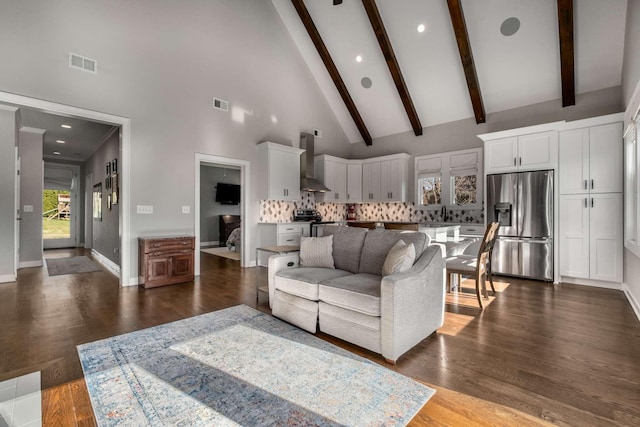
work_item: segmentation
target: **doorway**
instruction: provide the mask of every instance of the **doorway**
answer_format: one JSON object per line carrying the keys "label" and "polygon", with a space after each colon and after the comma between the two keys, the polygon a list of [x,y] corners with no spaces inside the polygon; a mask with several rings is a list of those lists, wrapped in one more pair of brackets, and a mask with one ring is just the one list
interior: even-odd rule
{"label": "doorway", "polygon": [[43,228],[43,249],[69,248],[77,246],[78,226],[78,184],[80,169],[78,165],[60,164],[45,162],[44,169],[43,200],[43,210],[42,214]]}

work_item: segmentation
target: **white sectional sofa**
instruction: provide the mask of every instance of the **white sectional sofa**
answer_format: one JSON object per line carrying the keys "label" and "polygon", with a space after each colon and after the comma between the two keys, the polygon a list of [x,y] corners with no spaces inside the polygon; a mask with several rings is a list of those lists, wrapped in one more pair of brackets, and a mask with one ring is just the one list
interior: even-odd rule
{"label": "white sectional sofa", "polygon": [[[298,254],[272,256],[269,261],[269,301],[273,315],[315,334],[318,324],[321,331],[381,354],[389,363],[394,363],[399,357],[442,326],[444,318],[445,290],[445,264],[439,246],[429,244],[429,237],[424,233],[329,226],[324,228],[323,235],[333,235],[333,258],[336,269],[300,267]],[[382,267],[388,252],[398,240],[414,244],[416,249],[416,261],[408,271],[382,276]]]}

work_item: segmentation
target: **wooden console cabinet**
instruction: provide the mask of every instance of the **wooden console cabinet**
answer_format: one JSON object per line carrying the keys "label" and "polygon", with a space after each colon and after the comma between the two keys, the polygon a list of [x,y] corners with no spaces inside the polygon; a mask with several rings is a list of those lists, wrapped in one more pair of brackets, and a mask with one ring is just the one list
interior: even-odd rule
{"label": "wooden console cabinet", "polygon": [[139,238],[139,285],[145,288],[149,288],[173,284],[191,281],[194,279],[194,252],[195,238],[191,236],[168,236],[164,237],[149,237]]}

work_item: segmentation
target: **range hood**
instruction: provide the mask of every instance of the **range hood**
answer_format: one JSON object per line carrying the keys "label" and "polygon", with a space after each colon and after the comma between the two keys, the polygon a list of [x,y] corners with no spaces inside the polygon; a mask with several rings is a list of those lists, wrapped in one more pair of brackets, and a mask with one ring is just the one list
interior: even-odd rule
{"label": "range hood", "polygon": [[302,191],[315,192],[320,192],[322,193],[332,191],[315,179],[315,171],[314,160],[315,156],[314,143],[314,135],[307,133],[302,133],[300,140],[300,148],[305,150],[301,155],[300,173],[301,177],[300,188]]}

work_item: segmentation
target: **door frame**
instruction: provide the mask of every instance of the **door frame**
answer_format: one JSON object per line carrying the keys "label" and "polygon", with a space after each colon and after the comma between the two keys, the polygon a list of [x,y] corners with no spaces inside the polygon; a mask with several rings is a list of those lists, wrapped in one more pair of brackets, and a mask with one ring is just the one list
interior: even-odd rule
{"label": "door frame", "polygon": [[131,242],[131,214],[130,210],[131,200],[131,184],[130,180],[131,160],[130,156],[131,148],[131,120],[128,118],[67,105],[0,91],[0,101],[40,110],[46,112],[64,116],[90,120],[120,126],[121,130],[119,167],[120,171],[120,181],[121,196],[119,202],[122,206],[119,210],[119,227],[121,262],[120,269],[120,286],[137,286],[138,277],[131,277],[131,255],[134,251],[135,242]]}
{"label": "door frame", "polygon": [[249,214],[250,174],[250,163],[249,161],[200,153],[195,153],[195,194],[194,207],[195,254],[194,272],[196,276],[200,276],[200,243],[201,239],[200,232],[200,168],[202,165],[219,166],[230,166],[240,170],[241,180],[241,203],[242,221],[241,230],[242,240],[241,263],[241,267],[250,267],[250,227],[248,226]]}
{"label": "door frame", "polygon": [[84,207],[85,212],[84,231],[84,249],[91,249],[93,246],[93,199],[93,173],[90,173],[85,176]]}

